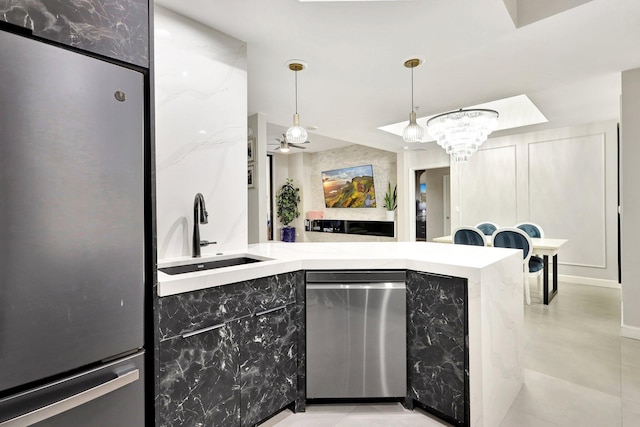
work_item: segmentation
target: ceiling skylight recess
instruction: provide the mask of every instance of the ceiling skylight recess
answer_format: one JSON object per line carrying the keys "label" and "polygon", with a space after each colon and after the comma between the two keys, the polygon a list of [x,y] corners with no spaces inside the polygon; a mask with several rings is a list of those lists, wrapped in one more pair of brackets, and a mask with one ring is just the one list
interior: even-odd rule
{"label": "ceiling skylight recess", "polygon": [[[494,131],[516,128],[540,123],[544,123],[548,121],[541,111],[540,111],[527,96],[523,94],[515,96],[485,103],[469,106],[461,107],[465,109],[488,109],[495,110],[500,112],[500,119],[497,127]],[[402,137],[404,128],[409,124],[409,120],[404,122],[395,123],[378,127],[379,129]],[[441,113],[428,116],[420,117],[416,120],[419,124],[424,126],[427,120]],[[428,142],[435,140],[426,132],[421,142]]]}

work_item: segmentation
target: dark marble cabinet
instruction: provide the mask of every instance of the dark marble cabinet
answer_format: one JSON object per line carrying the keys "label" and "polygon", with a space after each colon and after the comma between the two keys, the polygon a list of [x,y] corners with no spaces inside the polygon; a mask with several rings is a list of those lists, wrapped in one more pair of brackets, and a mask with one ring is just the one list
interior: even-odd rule
{"label": "dark marble cabinet", "polygon": [[209,330],[186,338],[178,337],[161,342],[159,346],[160,376],[156,403],[159,407],[159,419],[156,424],[162,426],[210,426],[231,427],[240,425],[240,412],[239,363],[240,359],[239,340],[241,329],[240,321],[231,321],[214,330]]}
{"label": "dark marble cabinet", "polygon": [[156,385],[157,393],[156,402],[158,426],[251,426],[296,401],[298,394],[297,384],[298,370],[298,322],[299,304],[296,300],[298,282],[303,276],[295,272],[273,276],[160,298],[156,305],[158,326],[157,335],[157,357],[160,370]]}
{"label": "dark marble cabinet", "polygon": [[60,0],[0,0],[0,20],[31,30],[33,35],[126,62],[147,68],[149,67],[149,0],[84,0],[80,1]]}
{"label": "dark marble cabinet", "polygon": [[456,425],[469,425],[469,383],[468,360],[467,279],[410,271],[407,275],[407,305],[408,321],[407,325],[408,383],[407,406],[412,407],[415,401],[434,414]]}
{"label": "dark marble cabinet", "polygon": [[243,427],[250,426],[272,415],[291,403],[295,401],[297,389],[297,334],[294,316],[296,307],[295,302],[254,315],[244,321],[244,330],[242,335],[241,354],[242,364],[240,368],[241,398],[241,423]]}

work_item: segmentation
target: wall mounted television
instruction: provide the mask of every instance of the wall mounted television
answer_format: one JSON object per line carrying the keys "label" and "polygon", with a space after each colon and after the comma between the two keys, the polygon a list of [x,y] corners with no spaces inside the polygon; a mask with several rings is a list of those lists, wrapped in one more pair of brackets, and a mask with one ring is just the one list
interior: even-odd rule
{"label": "wall mounted television", "polygon": [[364,165],[362,166],[350,167],[322,172],[322,180],[326,208],[376,208],[376,201],[372,165]]}

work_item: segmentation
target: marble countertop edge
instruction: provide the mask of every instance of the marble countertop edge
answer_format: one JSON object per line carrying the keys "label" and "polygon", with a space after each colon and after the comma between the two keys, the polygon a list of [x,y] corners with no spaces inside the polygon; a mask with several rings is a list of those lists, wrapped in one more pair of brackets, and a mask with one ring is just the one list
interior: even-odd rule
{"label": "marble countertop edge", "polygon": [[182,257],[159,260],[158,268],[246,256],[265,259],[260,262],[216,269],[172,275],[158,271],[157,295],[162,297],[274,275],[300,270],[321,269],[406,269],[446,275],[454,275],[478,280],[482,269],[510,257],[519,251],[508,249],[475,247],[460,245],[446,245],[437,243],[411,242],[375,242],[357,243],[315,242],[313,243],[266,243],[250,245],[243,251],[229,252],[222,255],[204,255],[200,258]]}

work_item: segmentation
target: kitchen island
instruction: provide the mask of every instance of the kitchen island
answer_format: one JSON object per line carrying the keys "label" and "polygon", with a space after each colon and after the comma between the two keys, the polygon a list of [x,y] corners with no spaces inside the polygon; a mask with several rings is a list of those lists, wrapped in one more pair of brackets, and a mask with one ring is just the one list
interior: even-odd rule
{"label": "kitchen island", "polygon": [[[459,425],[498,426],[523,384],[522,352],[523,340],[523,298],[521,253],[515,250],[454,245],[448,246],[431,243],[385,243],[276,243],[251,245],[243,253],[206,256],[199,260],[203,262],[228,257],[244,255],[265,259],[260,262],[219,269],[172,275],[158,272],[157,302],[160,330],[158,341],[170,347],[177,342],[173,337],[189,335],[184,327],[164,327],[167,317],[174,317],[183,303],[204,300],[203,292],[227,289],[229,284],[245,285],[247,290],[234,290],[245,301],[255,302],[237,309],[236,317],[229,315],[227,306],[222,310],[229,319],[253,319],[258,314],[276,311],[280,313],[278,318],[273,318],[266,334],[272,336],[277,328],[282,333],[275,342],[291,351],[293,341],[297,340],[299,349],[304,349],[304,322],[301,315],[304,309],[294,302],[304,301],[304,270],[396,270],[465,279],[465,336],[462,341],[467,347],[464,369],[466,377],[466,416],[461,419]],[[233,322],[222,324],[220,320],[199,323],[195,318],[201,315],[191,315],[190,326],[195,324],[203,330],[220,327],[229,336],[256,332],[251,328],[260,327],[264,333],[267,320],[252,323],[247,320],[235,327]],[[298,360],[298,393],[295,399],[298,410],[304,408],[304,358]],[[160,261],[159,268],[194,262],[189,258]],[[282,372],[292,370],[286,365],[276,369],[272,382],[278,382]],[[249,352],[245,358],[241,347],[239,366],[247,366],[246,358],[256,358]],[[221,293],[209,302],[230,299],[227,294]],[[246,393],[258,390],[252,379]],[[289,332],[293,329],[299,331],[298,337],[293,339]],[[243,413],[250,415],[253,408],[245,408]],[[276,299],[274,290],[283,290]],[[423,274],[425,284],[432,280]],[[263,302],[274,298],[271,306]],[[262,283],[259,278],[274,278]],[[207,344],[222,347],[217,341]],[[251,425],[239,421],[237,425]]]}

